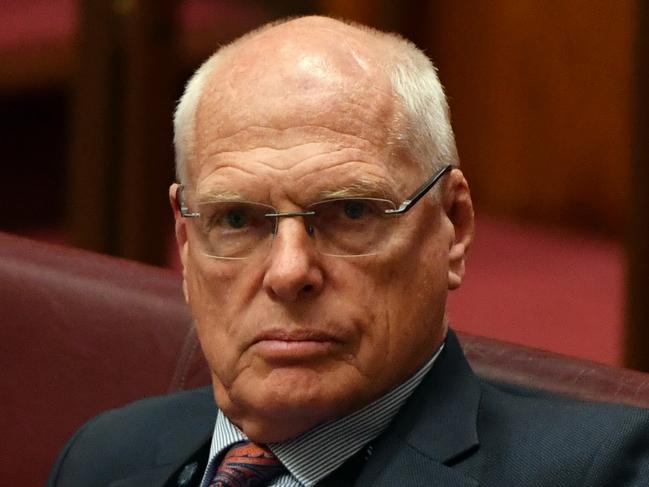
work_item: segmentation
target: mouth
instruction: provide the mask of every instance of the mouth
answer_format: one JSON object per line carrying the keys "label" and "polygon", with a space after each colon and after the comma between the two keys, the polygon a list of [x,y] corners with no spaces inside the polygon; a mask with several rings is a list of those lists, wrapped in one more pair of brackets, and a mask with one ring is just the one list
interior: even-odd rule
{"label": "mouth", "polygon": [[255,337],[250,349],[267,361],[287,362],[311,360],[317,359],[331,354],[342,345],[341,341],[332,335],[321,331],[300,329],[302,330],[272,330],[261,333]]}

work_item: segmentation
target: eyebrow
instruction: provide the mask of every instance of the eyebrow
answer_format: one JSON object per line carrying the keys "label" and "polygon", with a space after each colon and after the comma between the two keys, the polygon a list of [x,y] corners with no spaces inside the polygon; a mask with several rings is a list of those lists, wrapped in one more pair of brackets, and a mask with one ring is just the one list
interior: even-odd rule
{"label": "eyebrow", "polygon": [[202,203],[219,202],[226,201],[224,202],[235,201],[244,201],[246,200],[241,193],[235,191],[216,188],[213,188],[199,194],[196,194],[197,203],[201,204]]}
{"label": "eyebrow", "polygon": [[[371,197],[387,199],[391,199],[391,192],[385,185],[378,181],[371,179],[360,179],[349,184],[336,187],[336,189],[321,190],[318,194],[319,200],[323,200],[343,198],[356,198]],[[226,189],[216,188],[211,188],[203,192],[195,194],[196,202],[200,204],[214,202],[225,202],[252,201],[239,192]]]}
{"label": "eyebrow", "polygon": [[390,199],[391,195],[386,186],[374,180],[362,179],[352,183],[333,190],[324,190],[319,193],[319,197],[323,200],[341,198],[370,197],[375,197],[387,199]]}

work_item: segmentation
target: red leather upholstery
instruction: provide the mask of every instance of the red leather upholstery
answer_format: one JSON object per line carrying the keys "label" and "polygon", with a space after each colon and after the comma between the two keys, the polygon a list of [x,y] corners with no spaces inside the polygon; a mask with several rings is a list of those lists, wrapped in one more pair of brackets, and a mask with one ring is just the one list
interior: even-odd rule
{"label": "red leather upholstery", "polygon": [[148,395],[161,394],[174,389],[209,383],[209,377],[204,365],[198,373],[180,359],[196,345],[193,339],[186,342],[191,323],[182,298],[178,276],[170,272],[104,256],[0,234],[0,390],[3,394],[0,418],[0,478],[17,485],[34,486],[43,484],[56,455],[76,428],[99,411],[118,406]]}
{"label": "red leather upholstery", "polygon": [[[145,396],[209,384],[209,374],[194,334],[182,296],[179,277],[171,272],[101,255],[32,241],[0,233],[0,389],[2,396],[0,415],[0,478],[14,485],[42,485],[57,454],[73,431],[86,420],[101,411]],[[649,406],[649,375],[623,370],[478,337],[460,335],[471,364],[479,374],[507,382],[518,383],[588,399],[612,401]]]}
{"label": "red leather upholstery", "polygon": [[480,376],[501,382],[516,384],[569,396],[582,400],[619,403],[649,408],[649,374],[605,365],[585,360],[472,335],[458,334],[466,355],[474,371]]}

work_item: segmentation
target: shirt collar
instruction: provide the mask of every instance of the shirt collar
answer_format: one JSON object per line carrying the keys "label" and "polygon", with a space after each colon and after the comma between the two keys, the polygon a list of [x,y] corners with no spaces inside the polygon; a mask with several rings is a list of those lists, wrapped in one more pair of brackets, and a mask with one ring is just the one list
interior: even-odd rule
{"label": "shirt collar", "polygon": [[[386,429],[396,414],[430,370],[444,347],[443,342],[433,356],[411,377],[375,401],[344,417],[323,423],[295,438],[282,443],[270,443],[269,447],[291,474],[304,486],[311,487],[329,475]],[[219,410],[213,434],[206,477],[213,475],[216,460],[226,450],[235,443],[247,440],[246,435]]]}

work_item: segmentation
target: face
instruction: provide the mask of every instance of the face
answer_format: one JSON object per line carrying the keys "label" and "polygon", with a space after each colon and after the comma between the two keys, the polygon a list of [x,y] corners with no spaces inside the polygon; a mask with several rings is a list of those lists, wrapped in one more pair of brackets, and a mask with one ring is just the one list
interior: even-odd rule
{"label": "face", "polygon": [[[445,195],[439,203],[424,199],[406,215],[395,220],[390,239],[380,253],[371,256],[337,257],[318,254],[301,218],[283,218],[270,248],[241,261],[221,260],[205,255],[198,224],[176,215],[176,230],[184,269],[185,291],[203,350],[211,368],[216,400],[228,417],[254,440],[266,442],[289,439],[326,420],[341,416],[374,400],[415,372],[436,350],[444,336],[444,310],[447,288],[457,287],[457,260],[464,261],[464,247],[458,250],[457,226],[451,215],[467,184],[456,170],[442,184]],[[362,186],[361,196],[381,196],[399,203],[430,175],[394,152],[390,143],[390,125],[396,108],[386,81],[352,89],[339,81],[303,79],[293,73],[291,80],[281,77],[232,94],[206,93],[197,113],[196,155],[189,170],[188,203],[210,194],[223,194],[268,204],[284,212],[297,211],[329,194]],[[245,80],[233,80],[232,85],[245,85]]]}

